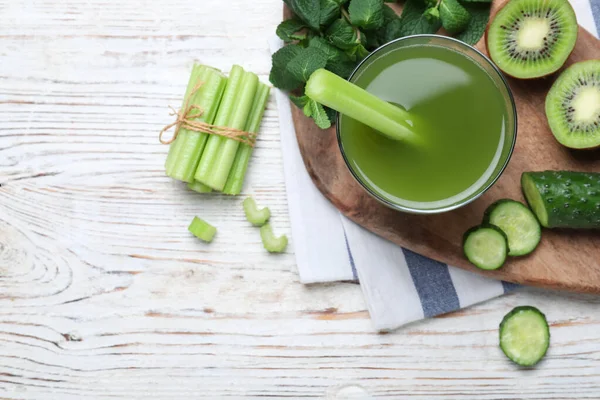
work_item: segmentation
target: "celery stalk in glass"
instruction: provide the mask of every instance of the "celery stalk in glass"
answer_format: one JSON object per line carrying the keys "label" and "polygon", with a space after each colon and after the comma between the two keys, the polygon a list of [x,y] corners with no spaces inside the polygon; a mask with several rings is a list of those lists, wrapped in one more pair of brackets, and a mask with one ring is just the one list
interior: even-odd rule
{"label": "celery stalk in glass", "polygon": [[324,69],[319,69],[312,74],[307,83],[305,91],[306,95],[313,100],[337,111],[371,127],[393,140],[405,140],[410,142],[419,139],[413,132],[411,115],[406,111],[375,96],[356,85]]}

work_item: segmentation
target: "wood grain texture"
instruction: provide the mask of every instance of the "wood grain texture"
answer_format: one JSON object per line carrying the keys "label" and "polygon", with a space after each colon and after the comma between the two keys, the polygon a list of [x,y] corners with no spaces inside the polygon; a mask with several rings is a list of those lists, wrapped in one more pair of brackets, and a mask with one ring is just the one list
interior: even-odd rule
{"label": "wood grain texture", "polygon": [[[302,286],[297,279],[292,242],[288,253],[272,257],[262,250],[257,232],[245,222],[239,199],[194,195],[164,176],[163,165],[168,149],[158,144],[157,133],[169,120],[167,104],[179,105],[194,59],[228,70],[236,61],[259,73],[264,82],[270,67],[267,39],[281,18],[280,0],[214,1],[173,0],[169,2],[80,0],[0,0],[0,400],[143,400],[332,398],[344,385],[357,384],[376,399],[596,399],[600,397],[600,299],[596,297],[526,290],[444,317],[422,322],[383,336],[373,332],[358,285],[349,284]],[[497,324],[508,310],[523,303],[542,307],[552,323],[552,348],[539,369],[522,371],[508,363],[497,347]],[[244,193],[271,207],[275,231],[289,232],[276,111],[270,102]],[[185,227],[196,213],[219,226],[219,235],[210,246],[191,238]]]}
{"label": "wood grain texture", "polygon": [[[351,175],[341,155],[334,128],[324,131],[319,130],[298,108],[293,107],[293,116],[301,152],[306,166],[315,184],[328,199],[349,218],[371,231],[393,242],[434,259],[494,278],[524,284],[571,291],[600,293],[600,232],[545,230],[539,248],[530,256],[509,259],[504,267],[495,271],[484,271],[475,267],[465,259],[462,248],[462,237],[466,230],[480,223],[483,213],[489,204],[500,198],[510,198],[524,201],[520,186],[520,178],[523,171],[556,170],[568,170],[600,172],[600,151],[584,153],[567,150],[555,141],[549,129],[544,112],[545,97],[556,76],[546,78],[532,81],[509,79],[509,83],[516,101],[518,117],[518,131],[516,147],[509,165],[497,183],[480,198],[471,204],[454,211],[435,215],[413,215],[392,210],[372,198]],[[578,42],[566,65],[589,59],[600,59],[600,41],[580,27]],[[497,11],[507,0],[496,0],[493,4],[493,12]],[[475,46],[486,54],[485,37]]]}

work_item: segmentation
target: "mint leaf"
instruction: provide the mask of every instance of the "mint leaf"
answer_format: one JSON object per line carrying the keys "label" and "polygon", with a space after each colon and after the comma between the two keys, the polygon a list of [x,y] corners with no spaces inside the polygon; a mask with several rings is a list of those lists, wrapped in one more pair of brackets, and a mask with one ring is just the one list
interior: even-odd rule
{"label": "mint leaf", "polygon": [[401,37],[404,36],[405,24],[400,18],[396,20],[391,22],[385,27],[384,38],[384,43],[386,43]]}
{"label": "mint leaf", "polygon": [[399,17],[393,9],[387,5],[383,5],[383,12],[384,24],[387,24],[394,20],[398,19]]}
{"label": "mint leaf", "polygon": [[318,127],[322,129],[327,129],[331,126],[331,122],[323,106],[310,98],[303,109],[305,115],[312,118],[315,122]]}
{"label": "mint leaf", "polygon": [[360,36],[360,41],[358,42],[364,46],[366,46],[368,41],[367,37],[367,33],[366,35],[365,31],[359,30]]}
{"label": "mint leaf", "polygon": [[[291,41],[296,40],[301,42],[308,38],[307,34],[294,34],[290,35],[290,37]],[[304,43],[297,43],[302,47],[306,47]]]}
{"label": "mint leaf", "polygon": [[333,124],[336,122],[337,115],[337,111],[334,110],[328,107],[324,107],[326,113],[332,125]]}
{"label": "mint leaf", "polygon": [[461,0],[462,2],[473,3],[490,3],[493,1],[491,0]]}
{"label": "mint leaf", "polygon": [[357,63],[348,59],[347,61],[335,63],[327,63],[326,69],[343,78],[346,79],[349,77],[356,67]]}
{"label": "mint leaf", "polygon": [[330,24],[334,20],[340,17],[341,13],[341,6],[338,0],[320,0],[320,6],[321,10],[320,21],[321,26],[325,26]]}
{"label": "mint leaf", "polygon": [[326,36],[331,43],[335,46],[343,50],[352,49],[358,42],[357,35],[355,29],[344,19],[342,18],[335,21],[329,28],[326,32]]}
{"label": "mint leaf", "polygon": [[306,95],[300,96],[296,96],[290,95],[289,97],[290,99],[298,108],[303,109],[310,99]]}
{"label": "mint leaf", "polygon": [[336,118],[336,111],[322,105],[316,102],[305,95],[301,96],[297,96],[289,95],[290,99],[298,108],[302,109],[305,115],[312,118],[321,129],[325,129],[329,128]]}
{"label": "mint leaf", "polygon": [[324,53],[327,59],[327,63],[337,63],[347,61],[349,61],[349,59],[343,51],[327,42],[326,40],[320,37],[315,37],[310,40],[309,47],[315,48],[319,50]]}
{"label": "mint leaf", "polygon": [[317,30],[320,28],[321,15],[320,0],[291,0],[291,7],[295,14],[300,18],[310,27]]}
{"label": "mint leaf", "polygon": [[[306,27],[306,25],[302,22],[294,19],[290,19],[280,23],[276,30],[276,35],[280,38],[285,42],[288,43],[294,40],[301,40],[305,35],[295,35],[297,32]],[[299,36],[301,39],[298,39]]]}
{"label": "mint leaf", "polygon": [[440,18],[440,12],[438,8],[436,7],[432,7],[434,8],[430,8],[425,11],[424,16],[431,22],[439,22]]}
{"label": "mint leaf", "polygon": [[439,7],[442,24],[446,31],[452,34],[462,32],[467,26],[471,18],[471,14],[456,0],[442,0]]}
{"label": "mint leaf", "polygon": [[438,0],[424,0],[426,5],[428,8],[432,8],[437,7],[438,3]]}
{"label": "mint leaf", "polygon": [[365,47],[368,49],[375,49],[380,46],[384,43],[381,39],[382,37],[380,33],[380,30],[383,30],[383,35],[385,31],[384,32],[385,27],[382,27],[381,29],[373,33],[367,36],[367,42]]}
{"label": "mint leaf", "polygon": [[350,58],[352,60],[356,62],[359,62],[367,56],[369,55],[369,51],[361,44],[356,44],[353,48],[346,51],[346,53]]}
{"label": "mint leaf", "polygon": [[350,16],[350,20],[353,25],[369,30],[377,29],[383,26],[384,20],[383,0],[351,0],[348,10]]}
{"label": "mint leaf", "polygon": [[318,35],[319,34],[314,31],[315,30],[307,29],[305,33],[301,34],[297,34],[291,35],[291,37],[298,41],[298,45],[304,48],[308,47],[309,44],[311,39]]}
{"label": "mint leaf", "polygon": [[276,87],[285,90],[291,90],[295,89],[301,85],[302,81],[294,77],[288,70],[288,64],[303,50],[299,45],[290,44],[277,51],[272,57],[272,67],[269,78],[271,83]]}
{"label": "mint leaf", "polygon": [[425,4],[422,0],[407,0],[400,19],[401,27],[393,32],[397,36],[394,38],[419,34],[429,34],[436,33],[442,25],[439,21],[429,21],[424,14],[427,8]]}
{"label": "mint leaf", "polygon": [[301,50],[287,65],[287,71],[296,79],[302,82],[307,82],[311,74],[318,69],[325,68],[327,61],[327,56],[319,50],[313,47],[309,47]]}
{"label": "mint leaf", "polygon": [[490,3],[469,3],[463,5],[471,14],[471,19],[465,30],[456,36],[456,38],[471,45],[475,45],[482,37],[486,29],[490,16],[490,10],[491,6]]}
{"label": "mint leaf", "polygon": [[326,40],[320,37],[315,37],[311,39],[309,46],[318,49],[326,55],[327,59],[326,69],[346,79],[352,72],[356,66],[356,62],[352,61],[348,55],[343,51],[327,42]]}

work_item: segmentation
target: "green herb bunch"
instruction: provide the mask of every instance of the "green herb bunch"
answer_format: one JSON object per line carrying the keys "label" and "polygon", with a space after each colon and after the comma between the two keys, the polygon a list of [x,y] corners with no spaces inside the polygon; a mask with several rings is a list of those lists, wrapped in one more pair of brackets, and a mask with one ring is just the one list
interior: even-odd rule
{"label": "green herb bunch", "polygon": [[335,118],[335,112],[308,98],[303,92],[304,85],[315,70],[324,68],[344,78],[348,78],[359,62],[379,46],[395,39],[410,35],[435,33],[442,27],[450,34],[467,43],[474,44],[479,41],[485,30],[489,17],[491,0],[406,0],[401,17],[391,8],[382,0],[283,0],[292,11],[294,17],[281,23],[275,32],[287,45],[273,55],[270,81],[277,88],[292,92],[290,99],[322,129],[330,128]]}

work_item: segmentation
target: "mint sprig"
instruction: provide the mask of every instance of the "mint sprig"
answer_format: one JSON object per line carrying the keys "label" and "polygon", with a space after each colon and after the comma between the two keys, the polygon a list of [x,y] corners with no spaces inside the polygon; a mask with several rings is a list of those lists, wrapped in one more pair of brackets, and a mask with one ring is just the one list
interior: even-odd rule
{"label": "mint sprig", "polygon": [[441,0],[439,7],[439,13],[442,25],[446,30],[447,32],[452,34],[464,31],[468,24],[471,18],[471,14],[456,0]]}
{"label": "mint sprig", "polygon": [[290,91],[298,88],[303,82],[294,76],[289,69],[290,62],[302,51],[302,47],[295,44],[291,44],[282,48],[275,53],[272,58],[272,67],[269,78],[272,84],[280,89]]}
{"label": "mint sprig", "polygon": [[[314,70],[324,68],[344,78],[348,78],[359,62],[378,47],[392,40],[410,35],[435,33],[443,26],[448,33],[454,34],[456,38],[474,45],[482,37],[489,19],[491,0],[406,0],[401,17],[388,4],[394,0],[283,0],[294,14],[292,19],[282,22],[277,28],[276,33],[287,45],[273,55],[270,80],[275,87],[298,94],[303,92],[303,87]],[[291,100],[297,106],[321,128],[326,129],[335,121],[335,111],[321,105],[302,94],[298,96],[290,95]]]}
{"label": "mint sprig", "polygon": [[455,36],[456,38],[471,45],[475,45],[481,38],[485,32],[490,16],[491,3],[487,2],[465,2],[463,5],[471,15],[471,18],[468,25],[464,31]]}
{"label": "mint sprig", "polygon": [[366,30],[372,30],[382,28],[384,21],[384,4],[383,0],[363,0],[361,1],[352,1],[348,9],[350,21],[353,25]]}
{"label": "mint sprig", "polygon": [[287,71],[296,79],[301,82],[307,82],[314,71],[321,68],[325,68],[327,63],[327,55],[318,49],[313,47],[302,48],[295,57],[288,62]]}
{"label": "mint sprig", "polygon": [[296,19],[291,19],[284,21],[277,27],[276,32],[277,36],[282,39],[286,44],[295,40],[301,40],[307,35],[303,34],[296,34],[300,31],[305,28],[306,28],[306,24]]}
{"label": "mint sprig", "polygon": [[437,32],[441,28],[441,23],[439,20],[435,21],[431,21],[426,15],[427,7],[423,0],[407,0],[402,13],[399,29],[394,38],[398,38],[406,36],[421,34],[432,34]]}

